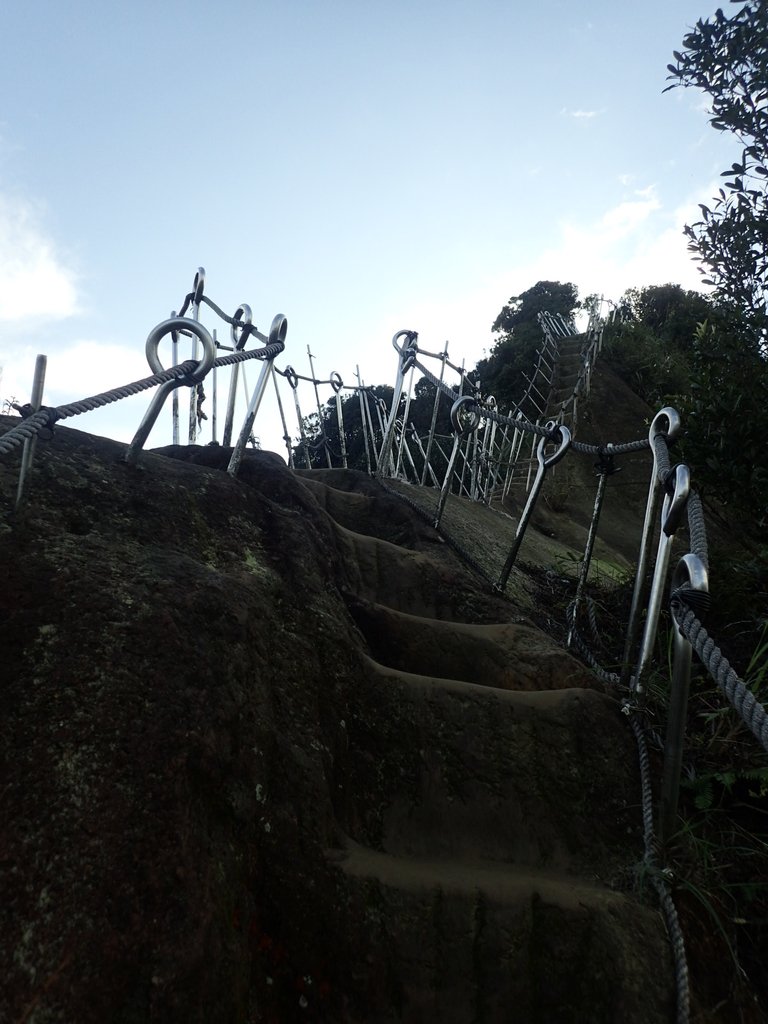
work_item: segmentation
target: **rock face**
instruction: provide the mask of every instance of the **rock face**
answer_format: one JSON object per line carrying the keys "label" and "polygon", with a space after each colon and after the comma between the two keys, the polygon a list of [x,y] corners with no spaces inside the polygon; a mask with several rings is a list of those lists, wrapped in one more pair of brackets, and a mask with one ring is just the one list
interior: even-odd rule
{"label": "rock face", "polygon": [[128,468],[121,445],[61,427],[39,450],[22,511],[11,512],[19,458],[0,460],[0,641],[2,645],[2,848],[0,852],[0,1020],[29,1024],[56,1022],[326,1022],[336,1023],[667,1022],[673,1014],[672,969],[661,916],[630,889],[642,848],[636,751],[616,704],[585,669],[467,572],[440,538],[373,480],[343,471],[293,475],[274,455],[250,453],[236,482],[223,473],[229,453],[215,448],[165,449]]}

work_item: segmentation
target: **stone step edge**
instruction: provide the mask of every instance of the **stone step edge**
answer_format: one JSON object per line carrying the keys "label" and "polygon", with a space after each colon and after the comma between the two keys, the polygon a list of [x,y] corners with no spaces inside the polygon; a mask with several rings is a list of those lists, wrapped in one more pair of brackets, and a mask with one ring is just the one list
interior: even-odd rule
{"label": "stone step edge", "polygon": [[597,879],[569,875],[512,863],[461,859],[443,860],[397,856],[374,850],[344,837],[340,847],[325,849],[326,859],[349,877],[376,880],[387,888],[418,894],[428,893],[436,889],[459,895],[474,895],[479,891],[492,900],[505,904],[527,902],[537,897],[545,903],[575,910],[587,907],[606,910],[628,901],[643,906],[638,898],[630,892],[608,888]]}
{"label": "stone step edge", "polygon": [[461,696],[492,696],[499,701],[515,706],[543,710],[551,710],[578,699],[597,700],[605,704],[618,705],[616,699],[598,690],[581,687],[573,687],[545,690],[515,690],[474,683],[464,680],[414,673],[389,667],[377,661],[367,654],[362,653],[362,659],[377,677],[389,677],[397,682],[406,683],[414,689],[431,690],[439,690]]}

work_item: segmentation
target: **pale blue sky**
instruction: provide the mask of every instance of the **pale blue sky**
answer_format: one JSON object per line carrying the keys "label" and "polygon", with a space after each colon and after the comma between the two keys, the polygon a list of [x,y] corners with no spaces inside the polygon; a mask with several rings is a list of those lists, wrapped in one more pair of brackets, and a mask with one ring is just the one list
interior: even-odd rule
{"label": "pale blue sky", "polygon": [[[278,311],[289,317],[288,348],[279,363],[307,373],[306,345],[311,344],[321,376],[337,369],[350,384],[357,363],[367,383],[393,383],[396,364],[390,336],[401,327],[419,330],[423,345],[436,351],[449,339],[452,358],[472,365],[492,342],[489,326],[508,297],[544,278],[561,279],[617,299],[625,287],[674,280],[692,287],[698,279],[680,232],[739,149],[708,127],[700,95],[677,90],[663,96],[667,64],[689,26],[714,8],[687,0],[649,0],[642,4],[542,2],[271,2],[101,2],[26,0],[4,10],[0,57],[0,397],[27,397],[35,352],[49,355],[47,402],[56,404],[145,375],[144,342],[150,329],[182,301],[200,264],[207,269],[207,294],[229,312],[248,301],[262,330]],[[149,400],[144,395],[116,409],[71,421],[72,426],[128,440]],[[262,421],[255,429],[270,447],[279,433]],[[149,443],[168,441],[167,422]]]}

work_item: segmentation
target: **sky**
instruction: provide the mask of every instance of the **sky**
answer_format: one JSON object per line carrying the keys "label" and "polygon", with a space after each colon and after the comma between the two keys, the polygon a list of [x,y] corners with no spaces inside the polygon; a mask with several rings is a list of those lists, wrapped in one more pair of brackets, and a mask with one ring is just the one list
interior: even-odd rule
{"label": "sky", "polygon": [[[45,404],[59,405],[149,375],[144,353],[147,334],[183,302],[199,266],[206,270],[205,293],[229,314],[246,301],[263,332],[278,312],[288,318],[286,349],[275,365],[309,375],[308,346],[319,378],[334,372],[353,385],[357,366],[365,384],[394,384],[398,361],[390,339],[400,329],[417,330],[421,347],[472,367],[494,343],[490,326],[506,301],[542,279],[574,282],[582,297],[595,292],[616,301],[626,288],[669,282],[701,287],[681,231],[719,186],[719,173],[741,155],[736,141],[709,128],[703,95],[679,88],[665,94],[667,66],[689,27],[715,10],[704,0],[647,0],[643,3],[489,0],[220,0],[216,5],[174,0],[29,0],[4,5],[0,57],[0,399],[28,401],[36,353],[48,355]],[[66,422],[69,427],[130,441],[150,400],[147,393]],[[285,451],[272,390],[253,428],[265,448]],[[170,408],[162,413],[146,446],[171,443]],[[204,307],[201,321],[227,343],[229,327]],[[289,432],[298,434],[291,392],[282,387]],[[314,408],[313,388],[302,383],[298,392],[303,415]],[[168,366],[171,344],[162,342],[159,356]],[[247,385],[255,384],[257,367],[249,363]],[[212,439],[209,421],[199,442]]]}

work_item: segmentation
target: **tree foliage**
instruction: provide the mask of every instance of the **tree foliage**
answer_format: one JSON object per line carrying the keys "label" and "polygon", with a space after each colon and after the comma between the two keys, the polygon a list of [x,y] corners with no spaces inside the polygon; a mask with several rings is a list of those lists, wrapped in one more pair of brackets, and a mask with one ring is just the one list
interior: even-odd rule
{"label": "tree foliage", "polygon": [[663,285],[628,289],[622,298],[620,306],[623,319],[652,331],[659,340],[683,351],[692,347],[697,325],[711,315],[711,303],[705,295],[699,292],[685,289],[677,284],[668,283]]}
{"label": "tree foliage", "polygon": [[[386,425],[393,397],[393,389],[387,385],[368,388],[363,400],[367,402],[373,429],[373,440],[367,418],[365,430],[363,426],[361,403],[358,394],[344,396],[341,401],[345,445],[348,468],[368,472],[369,464],[375,469],[374,445],[378,452],[382,441],[382,425]],[[329,459],[332,467],[340,467],[342,463],[342,451],[338,413],[335,398],[331,398],[321,409],[322,423],[316,412],[303,419],[303,427],[307,445],[296,439],[293,446],[294,464],[300,468],[306,467],[308,459],[310,468],[327,468]],[[423,377],[416,382],[408,410],[408,423],[415,428],[420,438],[427,438],[432,421],[436,387]],[[447,439],[449,448],[453,430],[450,419],[451,402],[443,395],[438,404],[436,432]],[[420,476],[424,465],[416,443],[411,443],[411,448],[417,472]],[[434,450],[430,460],[433,466],[439,466],[441,458],[439,450]],[[404,416],[406,397],[402,395],[398,416]],[[366,438],[368,445],[368,458],[366,458]]]}
{"label": "tree foliage", "polygon": [[579,306],[577,287],[573,284],[548,281],[540,281],[520,295],[510,297],[494,321],[492,331],[498,338],[488,356],[478,363],[475,371],[483,394],[493,394],[501,408],[505,411],[518,403],[526,390],[527,382],[524,374],[531,374],[536,361],[536,351],[543,343],[543,334],[537,318],[540,311],[561,314],[569,321]]}
{"label": "tree foliage", "polygon": [[768,508],[768,463],[765,457],[768,399],[768,367],[764,359],[751,343],[753,336],[748,324],[736,311],[715,307],[710,318],[697,327],[691,358],[691,386],[678,402],[686,429],[685,453],[699,478],[726,504],[752,514],[754,527],[765,525]]}
{"label": "tree foliage", "polygon": [[606,329],[605,348],[613,367],[654,409],[670,403],[682,414],[685,436],[680,456],[692,466],[697,486],[729,505],[751,513],[755,524],[763,523],[768,507],[768,469],[764,454],[768,417],[768,366],[749,318],[733,304],[670,284],[629,290],[621,301],[622,318]]}
{"label": "tree foliage", "polygon": [[678,86],[700,88],[710,99],[710,123],[716,130],[732,132],[742,145],[742,157],[721,175],[726,179],[710,207],[700,203],[701,219],[685,228],[691,250],[701,264],[705,283],[714,285],[720,294],[746,311],[757,331],[765,329],[768,276],[768,4],[763,0],[751,0],[728,18],[720,8],[710,20],[699,20],[683,41],[683,52],[674,51],[675,64],[668,64],[670,89]]}

